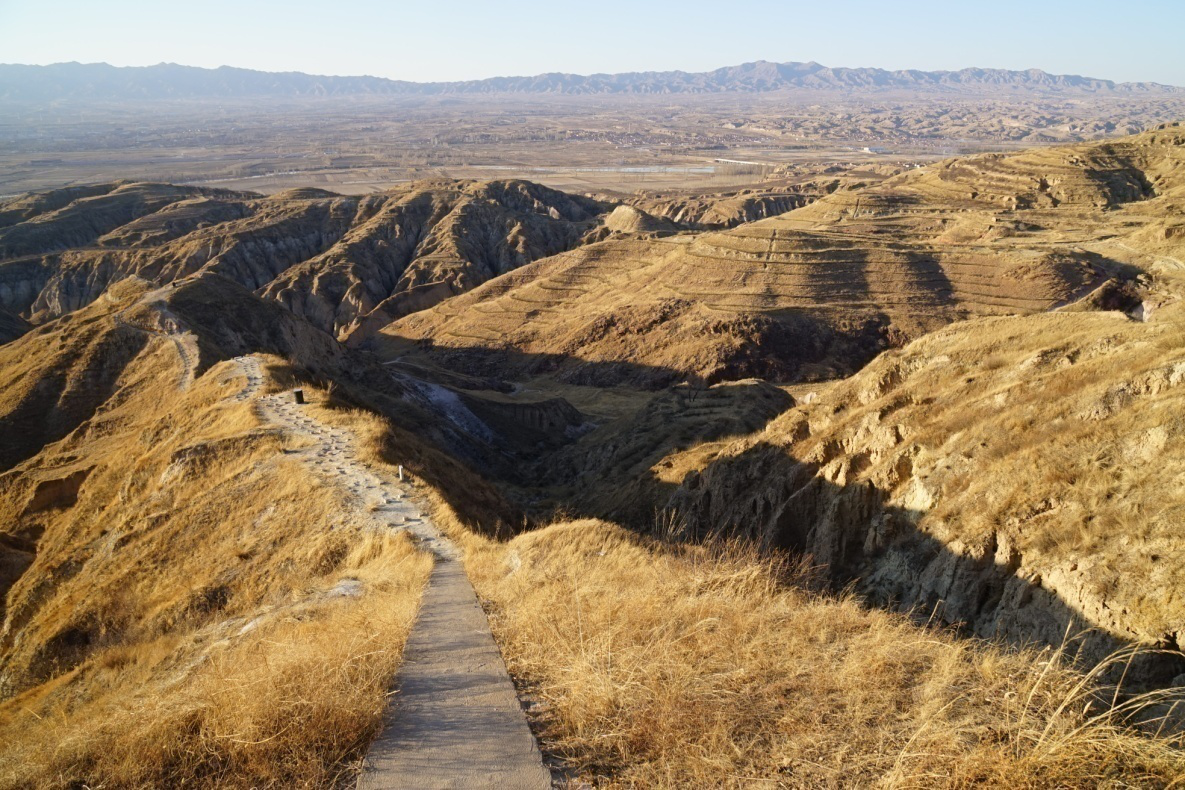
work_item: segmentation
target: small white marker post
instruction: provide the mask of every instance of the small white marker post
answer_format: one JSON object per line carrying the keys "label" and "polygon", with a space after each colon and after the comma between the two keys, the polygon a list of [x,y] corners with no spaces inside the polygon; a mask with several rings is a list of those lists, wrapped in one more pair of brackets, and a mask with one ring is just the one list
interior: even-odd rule
{"label": "small white marker post", "polygon": [[404,482],[404,469],[402,465],[398,465],[398,475],[400,482]]}

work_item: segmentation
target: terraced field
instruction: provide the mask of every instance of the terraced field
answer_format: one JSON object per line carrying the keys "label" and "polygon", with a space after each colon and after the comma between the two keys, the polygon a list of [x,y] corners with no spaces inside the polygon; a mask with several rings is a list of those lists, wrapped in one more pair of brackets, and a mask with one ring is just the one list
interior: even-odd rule
{"label": "terraced field", "polygon": [[[403,319],[384,330],[374,344],[384,354],[404,354],[412,340],[491,371],[490,358],[504,371],[530,372],[542,366],[577,368],[587,378],[589,365],[640,365],[658,370],[655,381],[692,377],[720,380],[754,375],[782,379],[829,376],[849,370],[877,351],[959,319],[986,315],[1029,314],[1064,306],[1088,294],[1123,268],[1113,254],[1114,238],[1176,232],[1161,228],[1182,182],[1181,127],[1173,126],[1108,143],[952,160],[859,189],[843,190],[787,213],[726,231],[696,235],[640,235],[612,239],[538,262],[430,310]],[[1157,211],[1139,209],[1151,201]]]}

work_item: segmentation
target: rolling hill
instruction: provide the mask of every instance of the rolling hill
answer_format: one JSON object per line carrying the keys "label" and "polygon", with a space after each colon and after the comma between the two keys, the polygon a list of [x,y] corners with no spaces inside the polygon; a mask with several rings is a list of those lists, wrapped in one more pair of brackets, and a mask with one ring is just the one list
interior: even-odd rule
{"label": "rolling hill", "polygon": [[292,190],[270,197],[207,188],[124,182],[26,195],[0,203],[0,308],[39,322],[68,313],[96,300],[114,283],[133,274],[162,284],[203,272],[216,272],[283,304],[328,332],[345,335],[367,322],[380,325],[411,310],[420,309],[529,262],[576,246],[598,225],[606,209],[597,202],[521,181],[496,182],[420,182],[376,195],[350,198],[315,189]]}
{"label": "rolling hill", "polygon": [[[345,470],[359,459],[415,490],[415,515],[448,529],[478,590],[505,662],[545,700],[526,707],[544,740],[584,776],[622,783],[683,785],[921,783],[941,774],[958,787],[1170,783],[1184,762],[1170,685],[1184,685],[1185,428],[1185,125],[1171,124],[1120,140],[953,159],[883,178],[806,193],[600,201],[517,181],[427,181],[357,198],[304,188],[272,196],[157,183],[117,182],[28,194],[0,202],[0,436],[0,785],[158,786],[341,785],[374,735],[432,563],[426,548],[374,514],[407,501]],[[1127,663],[1105,657],[1129,646],[1153,648]]]}
{"label": "rolling hill", "polygon": [[797,210],[723,232],[669,237],[613,239],[537,262],[489,282],[472,292],[391,324],[371,341],[381,354],[405,354],[412,342],[452,365],[476,372],[509,375],[555,369],[574,382],[646,381],[655,387],[690,378],[712,382],[753,376],[781,380],[827,378],[853,371],[878,352],[955,321],[975,316],[1038,313],[1073,301],[1122,273],[1110,249],[1114,236],[1166,238],[1181,233],[1175,214],[1185,182],[1180,126],[1172,125],[1140,135],[1104,143],[952,160],[862,189],[840,190]]}

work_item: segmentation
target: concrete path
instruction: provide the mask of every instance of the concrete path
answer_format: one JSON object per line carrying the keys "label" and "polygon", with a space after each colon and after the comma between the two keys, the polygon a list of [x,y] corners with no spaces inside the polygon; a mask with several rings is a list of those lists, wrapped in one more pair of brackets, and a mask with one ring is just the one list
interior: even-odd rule
{"label": "concrete path", "polygon": [[361,509],[391,528],[409,530],[422,548],[435,554],[435,563],[396,681],[397,690],[381,731],[368,754],[358,784],[360,790],[387,788],[503,788],[507,790],[551,788],[550,777],[477,598],[465,574],[458,547],[441,534],[396,481],[382,477],[356,456],[353,436],[347,431],[327,426],[307,415],[307,407],[296,405],[290,393],[257,397],[263,375],[257,357],[236,358],[248,380],[238,399],[256,399],[265,419],[313,441],[299,456],[321,474],[350,491]]}
{"label": "concrete path", "polygon": [[358,784],[359,790],[399,788],[550,788],[550,779],[484,615],[459,560],[446,558],[438,561],[423,600],[420,616],[407,644],[399,678],[399,692],[382,731],[371,748]]}

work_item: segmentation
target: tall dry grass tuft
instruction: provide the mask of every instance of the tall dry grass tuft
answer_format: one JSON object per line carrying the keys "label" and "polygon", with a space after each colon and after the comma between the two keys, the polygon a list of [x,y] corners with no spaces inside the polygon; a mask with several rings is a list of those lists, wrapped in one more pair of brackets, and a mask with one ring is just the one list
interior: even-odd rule
{"label": "tall dry grass tuft", "polygon": [[172,787],[335,786],[352,773],[377,728],[432,564],[429,556],[417,551],[404,534],[359,535],[344,552],[334,543],[312,553],[339,555],[332,572],[279,601],[260,605],[244,615],[214,622],[193,632],[169,633],[150,642],[127,642],[94,655],[82,667],[0,705],[0,787]]}
{"label": "tall dry grass tuft", "polygon": [[[121,683],[118,670],[106,674],[117,693],[83,703],[80,710],[66,704],[7,720],[2,732],[6,743],[0,781],[6,788],[73,785],[139,787],[194,786],[200,787],[333,786],[349,775],[377,728],[388,697],[386,692],[417,610],[419,595],[431,563],[402,536],[383,549],[382,574],[385,580],[359,600],[327,597],[254,629],[249,636],[231,632],[191,667],[150,674],[155,683],[139,687]],[[377,574],[378,568],[371,566],[365,575]]]}
{"label": "tall dry grass tuft", "polygon": [[466,561],[512,670],[543,702],[544,743],[596,785],[657,787],[844,786],[1166,786],[1185,774],[1185,758],[1179,739],[1142,735],[1129,726],[1135,713],[1156,699],[1120,703],[1099,697],[1094,677],[1075,673],[1055,651],[1015,653],[920,627],[899,616],[867,609],[850,597],[813,593],[807,569],[780,564],[743,546],[683,547],[646,541],[607,523],[588,520],[551,526],[502,544],[470,537]]}

